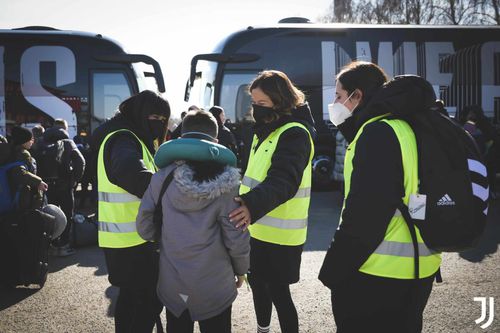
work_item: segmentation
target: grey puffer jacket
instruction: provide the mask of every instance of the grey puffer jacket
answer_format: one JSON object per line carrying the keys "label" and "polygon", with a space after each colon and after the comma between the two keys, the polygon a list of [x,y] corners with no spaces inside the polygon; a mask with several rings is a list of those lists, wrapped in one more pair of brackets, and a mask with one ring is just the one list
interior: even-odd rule
{"label": "grey puffer jacket", "polygon": [[150,241],[155,238],[155,229],[153,223],[154,206],[164,181],[168,174],[174,170],[174,178],[162,199],[163,219],[160,250],[160,264],[157,291],[159,298],[169,311],[179,317],[187,308],[193,320],[197,321],[207,319],[218,315],[231,305],[237,295],[235,275],[245,275],[249,267],[249,232],[236,229],[228,218],[228,214],[239,205],[233,200],[238,194],[240,176],[237,169],[228,166],[214,181],[199,183],[193,179],[193,171],[187,164],[172,164],[153,175],[151,182],[142,199],[137,218],[137,230],[141,237]]}

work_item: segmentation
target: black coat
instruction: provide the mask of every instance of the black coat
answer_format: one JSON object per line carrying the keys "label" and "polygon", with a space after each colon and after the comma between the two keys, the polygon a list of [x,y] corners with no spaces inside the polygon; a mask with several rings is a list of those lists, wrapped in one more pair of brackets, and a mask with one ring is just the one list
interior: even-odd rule
{"label": "black coat", "polygon": [[[266,177],[260,184],[247,193],[241,196],[250,211],[253,223],[283,203],[291,199],[296,193],[302,180],[303,172],[308,163],[312,147],[307,131],[298,127],[292,127],[281,134]],[[309,107],[306,103],[304,106],[294,110],[292,116],[285,116],[274,122],[266,124],[257,124],[254,129],[259,141],[255,149],[276,129],[290,122],[299,122],[305,125],[313,136],[314,130],[314,124]]]}
{"label": "black coat", "polygon": [[[147,169],[142,158],[142,146],[132,134],[125,132],[115,134],[108,140],[104,149],[104,164],[108,178],[112,183],[122,188],[128,192],[140,198],[142,197],[149,184],[153,172]],[[141,135],[141,131],[137,131],[123,115],[119,114],[102,125],[97,128],[93,133],[91,146],[93,159],[93,166],[97,171],[97,158],[101,143],[108,134],[120,129],[128,129],[138,136],[148,148],[151,154],[154,155],[153,141],[149,138]]]}
{"label": "black coat", "polygon": [[[386,123],[377,121],[366,125],[356,144],[356,149],[352,164],[353,168],[349,193],[345,200],[342,216],[342,222],[335,234],[334,240],[329,248],[318,278],[328,287],[334,289],[354,275],[383,240],[388,226],[398,206],[405,194],[401,148],[396,135],[391,127]],[[388,113],[399,114],[406,112],[410,113],[413,108],[418,108],[425,104],[433,104],[434,96],[427,96],[422,88],[416,85],[412,85],[410,81],[401,81],[388,88],[381,89],[372,98],[366,106],[354,111],[353,116],[338,128],[350,143],[362,125],[371,118]]]}
{"label": "black coat", "polygon": [[222,124],[218,126],[218,133],[217,140],[218,138],[218,143],[233,151],[233,153],[237,154],[237,148],[236,141],[235,137],[228,127],[227,127]]}
{"label": "black coat", "polygon": [[[304,170],[307,166],[312,149],[310,135],[314,135],[314,124],[309,107],[305,105],[292,111],[292,116],[283,116],[276,121],[266,124],[256,124],[254,131],[258,138],[258,142],[255,149],[275,130],[290,122],[298,122],[304,124],[308,130],[297,127],[293,127],[288,129],[280,135],[276,148],[271,159],[271,165],[264,180],[249,192],[241,196],[250,211],[253,223],[283,203],[294,197],[301,183]],[[299,281],[300,273],[301,253],[304,245],[292,246],[278,245],[251,238],[250,271],[249,280],[270,283],[291,284]]]}
{"label": "black coat", "polygon": [[[48,143],[54,143],[62,139],[64,148],[62,156],[62,170],[60,170],[58,183],[71,187],[82,178],[85,168],[86,162],[83,156],[73,140],[69,139],[68,133],[63,128],[53,127],[45,131],[41,140]],[[39,145],[44,143],[38,142]],[[36,152],[35,154],[35,161],[36,159]]]}
{"label": "black coat", "polygon": [[403,172],[399,142],[392,128],[384,122],[375,122],[366,126],[356,145],[356,151],[352,162],[353,168],[349,193],[345,201],[345,205],[342,215],[342,223],[336,232],[334,240],[328,250],[319,278],[326,286],[333,288],[340,283],[349,279],[362,265],[375,250],[383,239],[388,225],[404,195]]}
{"label": "black coat", "polygon": [[[142,146],[132,134],[126,132],[113,135],[107,142],[104,148],[104,165],[108,178],[111,182],[137,197],[141,198],[149,185],[153,172],[147,169],[142,158]],[[109,276],[110,283],[121,288],[130,288],[138,290],[154,289],[156,285],[158,259],[154,243],[147,242],[136,246],[123,248],[104,248],[104,252]],[[129,121],[123,114],[119,114],[97,128],[92,135],[91,149],[92,153],[92,164],[95,171],[97,170],[97,159],[100,146],[106,136],[110,133],[120,129],[128,129],[138,136],[148,148],[151,154],[154,154],[153,141],[141,129],[136,127],[133,120]]]}

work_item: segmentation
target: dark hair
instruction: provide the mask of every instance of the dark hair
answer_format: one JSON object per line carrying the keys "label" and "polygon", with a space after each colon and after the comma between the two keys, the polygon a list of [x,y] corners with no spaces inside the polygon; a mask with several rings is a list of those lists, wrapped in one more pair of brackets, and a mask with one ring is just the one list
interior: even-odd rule
{"label": "dark hair", "polygon": [[367,103],[381,86],[389,80],[383,69],[374,63],[362,61],[354,61],[342,68],[340,72],[336,75],[336,80],[342,84],[343,89],[347,91],[348,95],[357,89],[361,90],[363,95],[361,103],[362,105],[366,105]]}
{"label": "dark hair", "polygon": [[209,135],[214,138],[217,138],[218,132],[218,125],[216,120],[212,114],[206,111],[202,110],[197,110],[193,111],[189,111],[184,118],[182,122],[182,134],[190,132],[200,132]]}
{"label": "dark hair", "polygon": [[[136,130],[140,131],[139,136],[143,136],[151,138],[150,133],[150,129],[148,123],[148,116],[154,114],[163,116],[169,119],[171,112],[170,106],[167,100],[157,93],[149,90],[145,90],[136,95],[130,97],[124,101],[119,106],[119,112],[127,119],[129,123],[133,125]],[[164,138],[167,130],[165,127],[165,133],[161,136]],[[160,144],[164,141],[160,140]]]}
{"label": "dark hair", "polygon": [[223,164],[212,161],[199,161],[187,160],[186,163],[194,172],[193,179],[194,180],[201,183],[201,182],[213,180],[220,174],[224,171],[225,165]]}
{"label": "dark hair", "polygon": [[68,130],[68,123],[65,119],[59,118],[58,118],[54,120],[54,127],[58,127],[63,129]]}
{"label": "dark hair", "polygon": [[445,107],[445,104],[443,100],[439,99],[438,98],[435,102],[434,108],[435,110],[436,111],[442,114],[447,117],[449,117],[449,114]]}
{"label": "dark hair", "polygon": [[[214,138],[217,138],[218,130],[218,124],[214,116],[209,112],[202,110],[196,110],[194,111],[189,111],[184,118],[182,124],[182,134],[190,132],[200,132],[209,135]],[[210,181],[216,178],[219,174],[223,172],[225,165],[211,161],[197,161],[187,160],[186,163],[193,169],[194,173],[193,179],[198,182]]]}
{"label": "dark hair", "polygon": [[31,130],[34,137],[36,139],[42,136],[45,131],[44,127],[42,125],[38,124],[39,125],[35,125]]}
{"label": "dark hair", "polygon": [[224,111],[224,109],[222,107],[218,106],[214,106],[210,108],[209,111],[214,117],[216,120],[219,127],[223,126],[222,122],[220,118],[220,116]]}
{"label": "dark hair", "polygon": [[462,112],[460,112],[459,117],[459,122],[462,124],[469,120],[475,122],[480,118],[484,117],[484,112],[480,106],[476,105],[468,105],[463,108]]}
{"label": "dark hair", "polygon": [[153,114],[161,115],[169,118],[171,113],[170,106],[167,100],[166,100],[161,96],[157,93],[149,90],[145,90],[136,95],[130,97],[124,101],[119,105],[119,111],[127,117],[132,113],[142,116],[146,118],[150,115]]}
{"label": "dark hair", "polygon": [[290,80],[285,73],[275,70],[267,70],[262,72],[251,82],[249,89],[250,92],[257,88],[261,89],[263,93],[269,96],[274,105],[274,108],[277,113],[276,118],[277,118],[282,114],[291,114],[292,109],[305,102],[305,96],[303,92],[296,87],[294,85]]}

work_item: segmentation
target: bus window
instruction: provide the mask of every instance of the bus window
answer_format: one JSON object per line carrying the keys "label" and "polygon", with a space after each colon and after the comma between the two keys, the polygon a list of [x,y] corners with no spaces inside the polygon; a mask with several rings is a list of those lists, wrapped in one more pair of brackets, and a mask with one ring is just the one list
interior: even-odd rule
{"label": "bus window", "polygon": [[248,84],[246,84],[239,87],[236,99],[236,120],[238,121],[243,120],[248,112],[250,111],[251,107],[251,97],[248,90]]}
{"label": "bus window", "polygon": [[[234,121],[241,120],[247,111],[250,103],[250,99],[245,99],[244,94],[248,95],[247,88],[250,83],[257,76],[257,72],[253,73],[246,73],[242,74],[226,73],[223,78],[221,91],[220,102],[225,111],[226,117]],[[248,103],[248,106],[243,104]]]}
{"label": "bus window", "polygon": [[132,95],[132,91],[125,74],[120,72],[98,72],[92,74],[92,104],[93,116],[100,120],[104,120],[112,117],[115,113],[120,103]]}

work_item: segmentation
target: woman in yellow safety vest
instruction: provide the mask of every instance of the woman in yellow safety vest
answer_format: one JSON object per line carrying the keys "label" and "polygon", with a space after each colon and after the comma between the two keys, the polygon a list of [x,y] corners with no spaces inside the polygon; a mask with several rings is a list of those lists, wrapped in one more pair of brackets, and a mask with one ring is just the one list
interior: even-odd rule
{"label": "woman in yellow safety vest", "polygon": [[239,226],[249,226],[251,237],[250,269],[248,276],[252,290],[259,332],[269,332],[272,308],[273,303],[276,308],[282,332],[298,332],[298,322],[297,311],[291,298],[289,285],[298,282],[302,249],[306,239],[308,210],[310,200],[311,178],[311,161],[313,154],[312,134],[314,130],[312,117],[308,105],[304,103],[304,94],[294,86],[284,73],[277,71],[264,71],[258,75],[249,88],[252,100],[253,116],[256,122],[249,160],[240,189],[240,196],[236,200],[241,202],[242,206],[230,213],[230,219]]}
{"label": "woman in yellow safety vest", "polygon": [[158,274],[158,254],[153,243],[147,242],[140,237],[136,229],[136,219],[141,199],[149,184],[152,176],[156,170],[153,157],[156,144],[162,143],[165,138],[170,111],[170,107],[167,101],[153,91],[144,91],[121,102],[117,114],[94,131],[92,139],[93,149],[97,155],[98,223],[99,245],[104,251],[110,284],[120,288],[115,310],[115,332],[151,332],[156,321],[163,307],[156,295],[156,285]]}
{"label": "woman in yellow safety vest", "polygon": [[410,195],[418,193],[418,156],[415,136],[408,123],[402,120],[390,118],[390,110],[404,108],[407,104],[420,102],[404,100],[402,91],[392,94],[383,94],[383,85],[388,80],[382,69],[373,63],[363,62],[353,62],[341,70],[337,76],[335,100],[329,107],[330,120],[337,126],[349,143],[345,157],[344,166],[345,198],[339,225],[320,272],[319,279],[331,289],[332,309],[339,332],[420,332],[422,327],[422,314],[431,291],[434,276],[440,265],[440,256],[426,248],[416,227],[419,250],[420,279],[415,281],[413,245],[408,227],[397,207],[403,201],[407,206]]}

